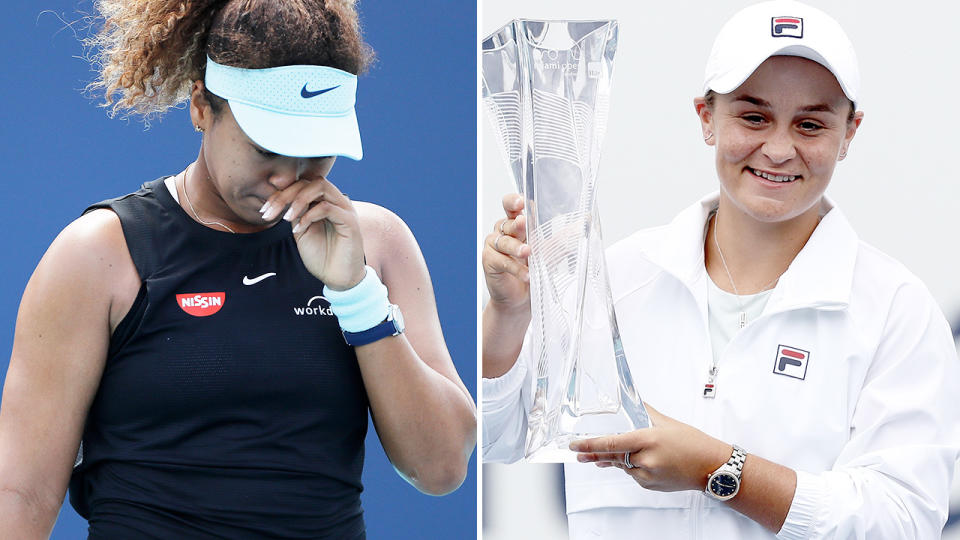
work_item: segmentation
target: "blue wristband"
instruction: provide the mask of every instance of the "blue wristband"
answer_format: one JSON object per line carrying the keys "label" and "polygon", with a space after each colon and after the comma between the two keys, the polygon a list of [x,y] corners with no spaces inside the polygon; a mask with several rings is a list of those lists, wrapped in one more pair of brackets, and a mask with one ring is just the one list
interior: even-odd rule
{"label": "blue wristband", "polygon": [[343,331],[354,333],[364,331],[374,327],[385,320],[389,313],[389,302],[386,288],[382,283],[373,268],[366,266],[366,275],[358,284],[348,290],[336,291],[324,286],[323,291],[324,297],[329,301],[331,310],[338,319],[340,326]]}

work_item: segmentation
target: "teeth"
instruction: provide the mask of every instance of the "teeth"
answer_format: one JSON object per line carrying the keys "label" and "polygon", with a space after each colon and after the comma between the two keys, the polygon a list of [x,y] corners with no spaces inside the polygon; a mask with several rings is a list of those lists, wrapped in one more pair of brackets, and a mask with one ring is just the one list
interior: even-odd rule
{"label": "teeth", "polygon": [[774,175],[761,171],[755,169],[751,169],[754,174],[761,177],[771,181],[778,182],[790,182],[796,179],[798,177],[795,175],[791,175],[787,176],[781,175]]}

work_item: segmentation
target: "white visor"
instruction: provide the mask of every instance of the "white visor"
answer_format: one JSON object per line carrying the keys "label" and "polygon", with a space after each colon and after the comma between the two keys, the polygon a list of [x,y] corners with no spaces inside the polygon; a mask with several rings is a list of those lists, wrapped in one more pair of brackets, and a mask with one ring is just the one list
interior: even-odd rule
{"label": "white visor", "polygon": [[326,66],[298,65],[261,69],[247,69],[218,64],[208,57],[204,84],[214,94],[227,100],[238,124],[246,135],[257,144],[270,152],[293,157],[344,156],[354,160],[362,159],[362,147],[355,110],[357,75]]}

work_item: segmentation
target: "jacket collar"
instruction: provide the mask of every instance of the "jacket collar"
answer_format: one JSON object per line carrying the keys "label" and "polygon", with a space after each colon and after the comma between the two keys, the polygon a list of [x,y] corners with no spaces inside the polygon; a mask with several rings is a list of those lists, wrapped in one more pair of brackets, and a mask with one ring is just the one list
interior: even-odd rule
{"label": "jacket collar", "polygon": [[[805,307],[836,310],[845,309],[849,303],[859,239],[844,215],[829,198],[824,197],[826,213],[809,239],[777,283],[765,309],[766,313]],[[704,243],[707,220],[718,205],[720,192],[715,192],[684,210],[666,227],[660,241],[652,244],[645,252],[650,260],[683,282],[699,298],[697,291],[705,291]]]}

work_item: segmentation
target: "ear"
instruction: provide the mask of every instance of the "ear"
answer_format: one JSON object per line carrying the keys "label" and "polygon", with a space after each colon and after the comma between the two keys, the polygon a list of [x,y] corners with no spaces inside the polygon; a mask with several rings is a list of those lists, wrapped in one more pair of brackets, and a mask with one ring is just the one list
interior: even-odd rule
{"label": "ear", "polygon": [[861,111],[855,112],[853,120],[848,124],[843,143],[841,146],[840,152],[837,159],[841,161],[847,157],[849,146],[857,131],[865,114]]}
{"label": "ear", "polygon": [[205,86],[203,81],[197,80],[192,85],[191,92],[190,107],[189,105],[191,124],[200,131],[205,131],[212,126],[214,117],[213,111],[204,93]]}
{"label": "ear", "polygon": [[708,106],[704,97],[698,97],[694,99],[695,109],[701,124],[702,135],[706,144],[712,146],[715,144],[714,130],[712,123],[712,109]]}

